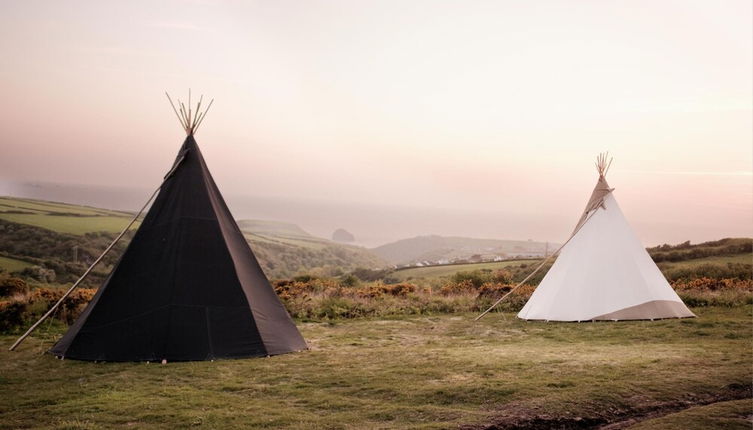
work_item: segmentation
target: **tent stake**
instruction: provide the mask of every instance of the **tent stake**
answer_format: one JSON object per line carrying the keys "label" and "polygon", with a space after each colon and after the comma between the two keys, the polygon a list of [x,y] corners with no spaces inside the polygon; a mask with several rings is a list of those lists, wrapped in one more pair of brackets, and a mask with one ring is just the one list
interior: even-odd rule
{"label": "tent stake", "polygon": [[26,339],[37,327],[51,315],[52,315],[63,302],[73,291],[89,274],[94,268],[126,233],[139,217],[154,198],[167,180],[181,163],[185,157],[182,157],[173,167],[164,178],[162,183],[152,194],[145,204],[124,229],[103,252],[90,266],[84,273],[48,311],[20,337],[16,341],[8,350],[12,351]]}

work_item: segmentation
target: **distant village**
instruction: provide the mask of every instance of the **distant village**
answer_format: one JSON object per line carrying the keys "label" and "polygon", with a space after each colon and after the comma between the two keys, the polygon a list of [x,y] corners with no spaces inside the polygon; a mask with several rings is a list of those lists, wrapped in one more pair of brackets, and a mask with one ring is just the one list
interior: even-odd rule
{"label": "distant village", "polygon": [[531,259],[546,258],[549,254],[548,246],[542,251],[531,251],[512,255],[508,254],[475,254],[468,257],[443,258],[434,260],[424,260],[403,264],[393,265],[392,268],[396,270],[419,267],[425,267],[451,265],[483,263],[508,261],[510,260]]}

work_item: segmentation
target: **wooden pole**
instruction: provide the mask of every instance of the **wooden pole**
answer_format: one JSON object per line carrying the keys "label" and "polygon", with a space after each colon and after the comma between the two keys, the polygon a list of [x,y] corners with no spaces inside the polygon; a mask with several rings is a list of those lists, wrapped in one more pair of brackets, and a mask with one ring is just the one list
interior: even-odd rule
{"label": "wooden pole", "polygon": [[198,128],[201,124],[206,116],[206,115],[210,109],[213,103],[214,99],[211,99],[206,109],[203,113],[201,117],[196,125],[193,130],[195,134],[195,132],[199,129]]}
{"label": "wooden pole", "polygon": [[45,320],[54,313],[63,302],[73,291],[89,274],[94,268],[124,235],[131,227],[155,197],[169,177],[173,174],[179,165],[181,164],[185,157],[185,154],[173,167],[164,178],[161,184],[152,194],[144,205],[123,230],[104,251],[90,266],[85,272],[48,311],[20,337],[16,341],[8,350],[13,351],[19,345]]}
{"label": "wooden pole", "polygon": [[166,95],[171,105],[171,106],[179,120],[185,131],[186,127],[186,126],[180,116],[172,100],[167,92],[165,92]]}
{"label": "wooden pole", "polygon": [[189,127],[192,123],[192,119],[191,116],[192,111],[191,98],[191,90],[189,87],[188,98],[188,111]]}

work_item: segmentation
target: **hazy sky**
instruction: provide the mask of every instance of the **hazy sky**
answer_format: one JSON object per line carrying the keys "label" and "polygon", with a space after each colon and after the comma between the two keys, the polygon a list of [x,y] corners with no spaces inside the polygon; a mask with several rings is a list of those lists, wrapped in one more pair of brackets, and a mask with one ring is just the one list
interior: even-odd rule
{"label": "hazy sky", "polygon": [[[157,185],[172,161],[184,136],[162,92],[184,96],[188,87],[217,99],[197,138],[219,187],[226,194],[417,208],[422,213],[460,211],[469,215],[424,228],[416,220],[415,234],[489,234],[483,227],[473,231],[474,213],[507,213],[519,217],[504,233],[511,238],[566,239],[597,180],[592,161],[599,152],[609,150],[616,158],[608,178],[617,191],[617,198],[644,243],[651,244],[688,238],[694,241],[753,234],[753,5],[749,0],[717,1],[271,1],[5,1],[0,4],[0,130],[0,182],[37,181],[145,188]],[[544,222],[536,235],[524,219],[546,220],[548,215],[567,222]],[[306,224],[305,213],[289,219]]]}

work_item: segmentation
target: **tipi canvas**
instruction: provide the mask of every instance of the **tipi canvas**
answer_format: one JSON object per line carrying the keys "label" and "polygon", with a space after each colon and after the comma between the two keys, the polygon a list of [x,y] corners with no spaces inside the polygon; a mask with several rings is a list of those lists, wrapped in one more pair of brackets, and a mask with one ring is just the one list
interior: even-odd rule
{"label": "tipi canvas", "polygon": [[608,167],[605,156],[600,156],[597,165],[599,179],[585,210],[571,238],[564,246],[554,264],[518,315],[521,319],[559,321],[625,320],[641,320],[690,317],[694,316],[671,287],[638,239],[620,210],[614,195],[605,178]]}
{"label": "tipi canvas", "polygon": [[305,342],[268,281],[224,201],[209,171],[193,135],[197,121],[181,111],[181,121],[188,135],[180,150],[174,166],[126,250],[83,313],[50,352],[60,357],[87,360],[118,361],[163,361],[205,360],[273,355],[306,349]]}

